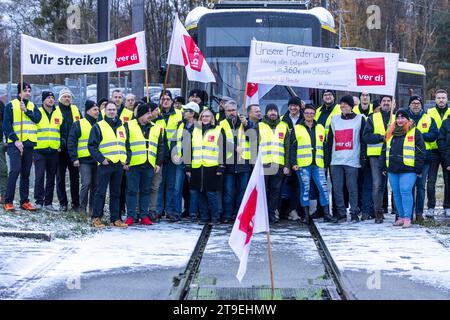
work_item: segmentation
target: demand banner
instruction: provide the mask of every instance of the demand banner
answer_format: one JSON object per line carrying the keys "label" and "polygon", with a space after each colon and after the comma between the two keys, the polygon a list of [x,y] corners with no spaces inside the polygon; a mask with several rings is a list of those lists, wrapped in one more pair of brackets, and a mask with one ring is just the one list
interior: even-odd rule
{"label": "demand banner", "polygon": [[21,72],[25,75],[57,74],[109,72],[131,70],[145,70],[147,67],[147,57],[144,32],[139,32],[117,40],[99,43],[80,45],[72,45],[52,43],[38,39],[25,35],[21,34]]}
{"label": "demand banner", "polygon": [[397,78],[398,59],[399,55],[395,53],[384,53],[336,49],[267,42],[252,40],[249,62],[247,81],[255,83],[325,89],[332,89],[341,91],[364,92],[376,94],[383,94],[394,95]]}

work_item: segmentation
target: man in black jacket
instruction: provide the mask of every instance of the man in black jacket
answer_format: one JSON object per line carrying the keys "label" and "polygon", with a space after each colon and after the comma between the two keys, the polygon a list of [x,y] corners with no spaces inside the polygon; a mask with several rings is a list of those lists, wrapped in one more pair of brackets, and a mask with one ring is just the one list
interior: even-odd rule
{"label": "man in black jacket", "polygon": [[8,169],[6,159],[6,142],[4,142],[3,137],[4,137],[3,130],[3,117],[5,106],[4,102],[3,101],[3,97],[6,99],[6,94],[5,96],[0,97],[0,204],[4,204],[4,198],[6,190],[7,185],[8,173]]}
{"label": "man in black jacket", "polygon": [[[450,117],[445,120],[444,120],[440,129],[438,139],[437,138],[438,149],[441,155],[441,158],[444,159],[444,164],[446,169],[447,177],[447,181],[450,181]],[[446,211],[444,211],[444,216],[449,217]]]}
{"label": "man in black jacket", "polygon": [[94,101],[87,100],[85,104],[85,118],[75,122],[72,126],[68,140],[68,151],[74,167],[79,168],[81,179],[80,202],[80,213],[86,214],[88,204],[89,202],[89,212],[92,213],[93,200],[96,188],[97,168],[97,163],[91,156],[87,147],[89,136],[92,126],[96,124],[100,112],[99,108]]}

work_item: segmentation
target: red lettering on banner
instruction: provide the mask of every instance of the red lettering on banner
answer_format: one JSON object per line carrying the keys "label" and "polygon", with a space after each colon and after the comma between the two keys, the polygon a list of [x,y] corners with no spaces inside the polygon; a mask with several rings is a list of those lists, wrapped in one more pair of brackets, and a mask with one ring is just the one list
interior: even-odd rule
{"label": "red lettering on banner", "polygon": [[414,136],[408,136],[408,142],[413,142],[414,140]]}
{"label": "red lettering on banner", "polygon": [[140,62],[138,49],[136,43],[136,37],[120,42],[116,44],[116,57],[115,61],[117,68],[119,68],[127,66],[136,64]]}
{"label": "red lettering on banner", "polygon": [[208,142],[214,142],[215,140],[215,136],[211,135],[209,136],[208,137]]}
{"label": "red lettering on banner", "polygon": [[190,36],[183,35],[184,40],[187,51],[187,53],[185,53],[182,49],[183,53],[183,59],[186,66],[188,61],[190,66],[193,70],[200,72],[201,71],[204,60],[204,58],[200,50],[193,40]]}
{"label": "red lettering on banner", "polygon": [[335,142],[335,151],[348,150],[353,150],[353,129],[346,129],[342,130],[336,130],[334,134]]}
{"label": "red lettering on banner", "polygon": [[59,118],[55,118],[54,120],[55,124],[59,125],[60,123],[60,119]]}
{"label": "red lettering on banner", "polygon": [[384,56],[380,58],[364,58],[356,59],[356,68],[357,86],[380,86],[386,84],[385,67],[385,61]]}

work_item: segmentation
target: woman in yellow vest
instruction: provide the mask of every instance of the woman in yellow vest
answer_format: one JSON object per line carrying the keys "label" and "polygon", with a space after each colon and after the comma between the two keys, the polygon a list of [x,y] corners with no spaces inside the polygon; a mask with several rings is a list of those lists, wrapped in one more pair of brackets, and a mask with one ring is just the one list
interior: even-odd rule
{"label": "woman in yellow vest", "polygon": [[225,145],[226,141],[225,137],[225,133],[221,127],[216,124],[213,113],[209,109],[205,109],[200,113],[199,120],[192,133],[192,155],[190,164],[186,163],[186,173],[191,180],[190,188],[195,191],[191,196],[191,202],[198,203],[200,211],[200,224],[204,224],[210,222],[214,224],[220,223],[220,217],[218,209],[218,204],[217,191],[222,190],[222,178],[225,168]]}
{"label": "woman in yellow vest", "polygon": [[[158,125],[150,121],[157,117],[158,112],[152,113],[158,108],[158,104],[153,103],[140,103],[135,110],[136,119],[125,124],[126,136],[127,162],[129,169],[126,174],[127,180],[126,205],[127,209],[127,218],[125,222],[129,227],[140,220],[141,225],[152,225],[153,223],[149,215],[150,191],[154,173],[159,171],[163,162],[164,150],[163,129]],[[139,209],[139,218],[136,211],[137,205]]]}
{"label": "woman in yellow vest", "polygon": [[384,174],[387,172],[389,182],[393,192],[394,202],[398,212],[399,216],[394,226],[403,226],[403,228],[409,228],[411,224],[412,213],[414,204],[412,191],[416,181],[417,177],[421,175],[423,166],[425,162],[425,144],[421,133],[414,125],[410,118],[408,110],[400,109],[396,115],[396,120],[390,127],[386,134],[386,141],[383,146],[382,155],[382,159],[385,163]]}
{"label": "woman in yellow vest", "polygon": [[97,122],[92,128],[89,136],[88,147],[89,152],[93,159],[98,163],[97,178],[97,186],[93,204],[92,225],[97,228],[103,228],[104,226],[100,219],[103,215],[103,208],[105,203],[106,193],[108,186],[110,191],[109,203],[111,227],[127,228],[127,224],[123,223],[120,217],[119,206],[122,171],[129,169],[126,163],[127,159],[125,141],[126,143],[126,133],[121,121],[117,116],[117,108],[113,101],[109,101],[105,108],[105,116],[104,120]]}

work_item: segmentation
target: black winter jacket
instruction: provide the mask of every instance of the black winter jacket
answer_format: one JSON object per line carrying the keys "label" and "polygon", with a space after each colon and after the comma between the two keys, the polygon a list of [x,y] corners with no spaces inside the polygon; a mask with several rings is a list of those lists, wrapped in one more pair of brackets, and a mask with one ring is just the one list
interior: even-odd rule
{"label": "black winter jacket", "polygon": [[450,117],[443,121],[443,122],[439,132],[438,140],[437,138],[438,149],[445,164],[445,168],[450,166]]}

